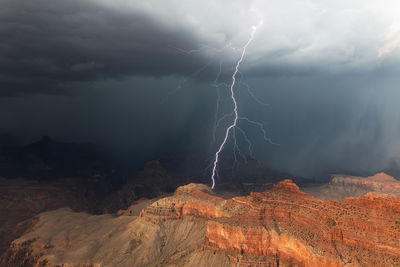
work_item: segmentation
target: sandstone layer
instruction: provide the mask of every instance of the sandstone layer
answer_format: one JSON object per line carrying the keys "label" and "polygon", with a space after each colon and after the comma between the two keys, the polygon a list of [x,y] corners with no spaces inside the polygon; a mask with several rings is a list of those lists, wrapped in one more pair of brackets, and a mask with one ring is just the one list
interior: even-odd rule
{"label": "sandstone layer", "polygon": [[1,259],[1,266],[67,266],[400,266],[400,198],[393,196],[372,193],[358,198],[349,198],[342,201],[324,201],[303,192],[289,179],[277,184],[269,191],[228,199],[224,199],[214,194],[209,187],[199,184],[191,184],[178,188],[172,196],[157,200],[142,210],[138,216],[129,212],[120,212],[121,216],[113,215],[89,215],[85,213],[76,213],[64,209],[40,214],[30,232],[15,240]]}

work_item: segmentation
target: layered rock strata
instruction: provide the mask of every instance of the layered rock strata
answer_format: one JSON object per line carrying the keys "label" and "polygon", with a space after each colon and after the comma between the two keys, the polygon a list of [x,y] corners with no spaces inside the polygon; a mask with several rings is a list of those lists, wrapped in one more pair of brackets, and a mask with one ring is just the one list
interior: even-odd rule
{"label": "layered rock strata", "polygon": [[303,188],[304,191],[324,200],[342,200],[348,197],[357,197],[365,195],[371,192],[396,196],[400,198],[400,181],[385,173],[381,172],[369,177],[349,176],[351,175],[336,174],[332,175],[329,183],[321,186]]}
{"label": "layered rock strata", "polygon": [[272,190],[229,199],[224,199],[214,195],[211,189],[204,185],[192,184],[178,188],[173,196],[161,199],[144,208],[138,216],[118,216],[106,215],[96,216],[64,210],[43,213],[37,219],[38,221],[31,231],[13,242],[2,261],[3,265],[28,262],[35,266],[400,266],[400,198],[386,195],[372,194],[357,198],[349,198],[342,201],[323,201],[303,192],[289,179],[275,185]]}

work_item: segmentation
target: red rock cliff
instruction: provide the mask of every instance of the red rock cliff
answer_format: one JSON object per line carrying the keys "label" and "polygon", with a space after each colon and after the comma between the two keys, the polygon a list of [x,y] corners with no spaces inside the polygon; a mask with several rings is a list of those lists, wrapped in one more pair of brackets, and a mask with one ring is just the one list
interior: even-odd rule
{"label": "red rock cliff", "polygon": [[157,202],[142,211],[142,218],[153,222],[179,219],[183,216],[191,216],[208,219],[205,237],[205,249],[228,255],[235,261],[242,263],[282,265],[295,264],[299,266],[346,266],[350,265],[361,266],[400,266],[400,198],[371,194],[358,198],[351,198],[344,201],[324,201],[302,192],[290,179],[276,184],[272,190],[261,193],[253,193],[248,196],[225,200],[209,194],[207,190],[190,185],[191,189],[186,195],[182,194],[183,189],[177,191],[174,196]]}
{"label": "red rock cliff", "polygon": [[[323,201],[303,192],[289,179],[275,185],[272,190],[231,199],[224,199],[215,195],[210,188],[204,185],[192,184],[178,188],[173,196],[161,199],[144,208],[137,218],[133,216],[94,216],[63,211],[48,212],[39,217],[39,222],[29,233],[14,241],[7,255],[17,263],[29,261],[35,263],[46,262],[47,266],[81,266],[85,264],[98,264],[102,266],[319,266],[400,266],[400,197],[372,194],[356,198],[348,198],[343,201]],[[29,255],[25,257],[23,251],[29,251]],[[7,259],[3,258],[3,263],[7,263]]]}

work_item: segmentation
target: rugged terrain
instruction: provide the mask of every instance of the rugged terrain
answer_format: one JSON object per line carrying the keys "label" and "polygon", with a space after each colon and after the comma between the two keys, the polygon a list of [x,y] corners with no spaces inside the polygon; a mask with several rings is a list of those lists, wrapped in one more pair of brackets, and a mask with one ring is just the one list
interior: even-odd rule
{"label": "rugged terrain", "polygon": [[[52,180],[31,180],[19,178],[7,179],[0,177],[0,256],[14,239],[18,237],[28,228],[31,223],[27,220],[42,212],[62,208],[69,208],[75,211],[83,211],[96,214],[106,213],[114,213],[121,209],[126,209],[137,200],[145,198],[154,198],[164,194],[168,191],[172,179],[168,180],[169,174],[157,161],[151,161],[136,175],[135,179],[130,180],[118,190],[109,192],[109,184],[101,173],[95,173],[89,177],[80,177],[60,178]],[[142,201],[141,204],[146,203]]]}
{"label": "rugged terrain", "polygon": [[342,200],[348,197],[356,197],[365,195],[372,192],[391,195],[400,197],[400,181],[389,175],[383,172],[368,177],[350,176],[351,175],[336,174],[332,175],[329,183],[320,186],[310,187],[304,187],[303,190],[321,199],[328,200]]}
{"label": "rugged terrain", "polygon": [[75,210],[83,210],[87,211],[90,205],[85,197],[85,187],[72,180],[66,180],[55,182],[47,183],[36,181],[20,179],[5,179],[0,177],[0,254],[9,246],[10,242],[22,234],[26,229],[29,223],[24,221],[44,211],[57,209],[63,207],[69,207]]}
{"label": "rugged terrain", "polygon": [[[0,141],[0,188],[0,255],[7,249],[12,241],[23,234],[31,225],[31,218],[42,212],[62,208],[69,208],[76,212],[84,211],[93,214],[116,213],[120,210],[127,210],[136,201],[141,199],[158,198],[167,194],[172,194],[177,187],[192,182],[202,183],[208,182],[208,178],[188,179],[188,177],[203,177],[199,173],[204,173],[204,167],[193,163],[202,161],[194,156],[183,159],[176,155],[158,160],[151,160],[145,163],[132,166],[132,162],[122,163],[118,160],[107,157],[105,151],[93,144],[87,143],[72,143],[60,142],[45,136],[39,141],[23,146],[6,146]],[[243,180],[233,179],[218,184],[219,194],[226,196],[235,196],[255,190],[265,190],[272,187],[274,181],[285,177],[281,173],[268,170],[254,160],[249,159],[245,172],[247,176],[243,174]],[[231,176],[232,170],[231,165],[227,164],[223,169]],[[248,176],[253,176],[253,180],[247,180]],[[143,206],[146,201],[141,201]]]}
{"label": "rugged terrain", "polygon": [[138,215],[137,203],[126,211],[121,211],[116,215],[91,215],[63,209],[43,213],[37,216],[30,231],[14,241],[1,259],[2,266],[105,266],[400,266],[400,197],[370,193],[362,197],[348,198],[342,201],[325,201],[303,192],[289,179],[275,185],[271,190],[230,199],[224,199],[214,194],[210,188],[201,184],[191,184],[178,188],[172,196],[163,198],[153,202],[149,201],[142,206],[148,205]]}

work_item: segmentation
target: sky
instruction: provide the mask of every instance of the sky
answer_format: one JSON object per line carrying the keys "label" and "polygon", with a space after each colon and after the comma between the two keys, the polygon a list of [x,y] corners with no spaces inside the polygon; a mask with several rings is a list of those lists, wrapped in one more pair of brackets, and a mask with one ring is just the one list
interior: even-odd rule
{"label": "sky", "polygon": [[[271,168],[287,171],[295,175],[316,177],[326,172],[373,172],[398,166],[400,158],[399,64],[400,56],[400,3],[396,1],[323,1],[302,0],[264,1],[231,1],[127,0],[50,1],[0,0],[0,135],[13,135],[20,144],[32,142],[45,135],[67,142],[93,142],[105,147],[113,154],[130,155],[133,160],[146,160],[174,154],[186,155],[197,154],[209,160],[217,149],[231,118],[223,115],[231,113],[232,107],[228,89],[235,65],[254,25],[262,21],[241,65],[236,90],[240,115],[263,124],[268,138],[276,144],[265,142],[259,128],[242,120],[236,135],[242,155],[251,155]],[[231,141],[223,152],[222,158],[233,156]],[[252,154],[241,130],[252,143]],[[223,118],[215,131],[215,118]]]}

